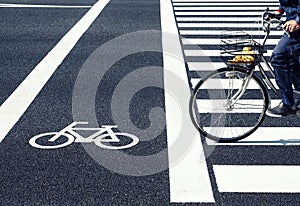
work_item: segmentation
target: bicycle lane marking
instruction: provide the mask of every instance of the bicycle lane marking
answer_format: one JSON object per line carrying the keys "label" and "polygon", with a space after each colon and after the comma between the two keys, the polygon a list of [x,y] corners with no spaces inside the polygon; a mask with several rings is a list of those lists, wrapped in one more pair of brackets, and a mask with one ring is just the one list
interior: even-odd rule
{"label": "bicycle lane marking", "polygon": [[[171,144],[175,141],[174,138],[186,138],[188,142],[192,138],[194,142],[191,148],[184,157],[174,165],[169,165],[170,191],[170,202],[201,202],[214,203],[215,201],[213,195],[212,188],[204,155],[200,135],[192,123],[189,116],[188,103],[191,95],[188,82],[184,60],[173,11],[171,1],[169,0],[161,0],[161,16],[162,38],[163,52],[164,82],[166,117],[166,121],[168,145],[169,164],[172,163],[172,157],[174,157],[178,151],[172,150]],[[178,82],[172,81],[172,76],[167,76],[173,72],[175,72],[179,76],[186,86],[185,88],[178,88]],[[184,100],[179,103],[182,108],[178,108],[178,106],[166,92],[170,91],[181,97],[176,100]],[[167,38],[171,34],[176,36],[176,42],[173,41]],[[179,129],[184,130],[179,137],[175,130]],[[184,126],[180,128],[182,120],[190,120],[184,122]],[[183,116],[177,115],[178,109],[180,109]],[[204,158],[199,161],[202,156]]]}
{"label": "bicycle lane marking", "polygon": [[1,106],[0,109],[0,142],[2,142],[5,137],[8,133],[18,121],[50,78],[81,37],[95,20],[101,12],[109,2],[111,0],[98,0],[92,7],[72,28],[55,46],[41,61],[23,81]]}

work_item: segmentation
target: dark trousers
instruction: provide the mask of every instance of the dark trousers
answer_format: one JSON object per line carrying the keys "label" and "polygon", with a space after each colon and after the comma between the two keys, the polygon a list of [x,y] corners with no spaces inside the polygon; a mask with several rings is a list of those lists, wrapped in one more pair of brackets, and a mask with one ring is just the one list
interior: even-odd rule
{"label": "dark trousers", "polygon": [[287,105],[295,105],[295,101],[292,84],[296,90],[300,91],[300,66],[299,62],[300,50],[300,32],[299,34],[289,37],[285,33],[282,37],[275,48],[271,56],[270,60],[271,64],[274,69],[276,82],[280,90],[281,95],[283,103]]}

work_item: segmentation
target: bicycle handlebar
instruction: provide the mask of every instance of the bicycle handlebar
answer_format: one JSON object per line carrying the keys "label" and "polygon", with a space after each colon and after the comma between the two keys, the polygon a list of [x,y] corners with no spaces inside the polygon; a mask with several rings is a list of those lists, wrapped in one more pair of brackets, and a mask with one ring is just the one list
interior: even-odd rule
{"label": "bicycle handlebar", "polygon": [[271,28],[279,29],[284,31],[284,33],[288,35],[289,38],[290,36],[290,35],[289,31],[285,30],[283,26],[285,23],[285,21],[283,21],[277,18],[271,18],[272,16],[270,11],[269,13],[269,9],[267,6],[267,8],[264,13],[263,12],[261,23],[262,21],[262,27],[264,31],[266,34],[264,38],[263,43],[260,45],[264,46],[269,36]]}
{"label": "bicycle handlebar", "polygon": [[269,12],[269,11],[268,7],[264,13],[263,13],[262,17],[262,21],[263,25],[262,26],[265,32],[269,33],[271,28],[273,28],[281,30],[283,30],[289,37],[290,35],[289,31],[285,30],[283,27],[283,26],[285,23],[285,21],[283,21],[277,18],[276,17],[273,13]]}

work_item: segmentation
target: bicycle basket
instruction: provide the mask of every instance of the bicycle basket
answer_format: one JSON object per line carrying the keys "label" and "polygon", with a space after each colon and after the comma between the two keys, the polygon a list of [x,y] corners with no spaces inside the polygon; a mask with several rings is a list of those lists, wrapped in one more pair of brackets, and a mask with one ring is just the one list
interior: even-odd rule
{"label": "bicycle basket", "polygon": [[223,32],[221,36],[220,51],[220,55],[223,62],[228,65],[233,65],[248,66],[254,64],[257,57],[259,45],[259,43],[252,39],[251,35],[248,34],[244,32],[234,32],[230,31],[232,32]]}

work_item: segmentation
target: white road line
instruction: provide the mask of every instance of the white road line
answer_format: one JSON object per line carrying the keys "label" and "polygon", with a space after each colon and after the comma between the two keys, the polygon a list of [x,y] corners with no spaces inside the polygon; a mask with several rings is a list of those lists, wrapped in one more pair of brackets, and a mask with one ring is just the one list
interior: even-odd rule
{"label": "white road line", "polygon": [[[211,57],[216,56],[220,56],[220,50],[185,50],[184,52],[186,56],[209,56]],[[263,55],[267,57],[271,55],[273,50],[267,50],[267,51],[268,52]]]}
{"label": "white road line", "polygon": [[276,165],[215,165],[213,166],[219,191],[220,192],[242,192],[255,193],[259,192],[266,193],[300,193],[300,166]]}
{"label": "white road line", "polygon": [[[221,62],[187,62],[190,71],[210,71],[221,68],[226,66],[225,63]],[[266,71],[267,69],[267,68],[263,63],[262,66]],[[258,68],[256,68],[255,71],[258,71]],[[199,81],[199,78],[198,80],[195,81]],[[193,83],[193,80],[192,81]]]}
{"label": "white road line", "polygon": [[[197,99],[196,102],[199,113],[221,113],[226,112],[226,114],[241,113],[261,113],[262,109],[263,101],[263,99],[245,99],[239,100],[232,111],[224,111],[224,100],[216,99],[209,100],[211,99],[201,100]],[[278,104],[280,101],[278,102],[277,100]]]}
{"label": "white road line", "polygon": [[227,22],[234,22],[238,21],[249,22],[255,22],[259,20],[260,18],[255,17],[249,18],[250,17],[244,18],[244,17],[239,18],[227,17],[214,17],[210,18],[206,17],[177,17],[176,20],[179,21],[197,21],[201,22],[205,21],[214,22],[218,21]]}
{"label": "white road line", "polygon": [[[246,11],[248,12],[253,10],[254,11],[264,11],[266,9],[266,5],[265,7],[229,7],[231,8],[227,7],[177,7],[179,6],[175,7],[174,8],[175,11],[179,10],[184,11],[218,11],[229,10],[233,12],[238,11]],[[277,7],[269,7],[270,10],[276,10],[279,8]]]}
{"label": "white road line", "polygon": [[[235,13],[229,12],[224,12],[218,11],[220,12],[175,12],[175,15],[178,16],[184,15],[189,16],[218,16],[222,15],[231,16],[245,16],[245,12],[237,11],[233,12]],[[256,12],[250,11],[246,14],[250,16],[255,16],[260,17],[262,14],[262,12]]]}
{"label": "white road line", "polygon": [[7,134],[17,122],[30,105],[35,98],[65,58],[80,38],[94,21],[110,0],[99,0],[83,17],[57,44],[31,72],[18,87],[0,107],[0,142],[4,139]]}
{"label": "white road line", "polygon": [[[218,3],[213,2],[209,3],[204,2],[182,2],[178,3],[173,3],[174,6],[235,6],[238,4],[236,3],[232,3],[216,2]],[[265,9],[266,7],[266,3],[256,3],[240,2],[239,5],[246,6],[264,6]],[[278,1],[277,3],[268,3],[268,6],[279,6],[279,5]]]}
{"label": "white road line", "polygon": [[187,62],[188,64],[189,71],[210,71],[221,68],[226,66],[226,64],[222,62]]}
{"label": "white road line", "polygon": [[[186,38],[182,39],[183,46],[184,45],[217,45],[218,47],[219,43],[219,42],[214,39],[206,39],[190,38]],[[277,44],[279,40],[280,39],[268,39],[266,43],[266,45],[277,45]],[[255,41],[259,42],[262,40],[258,39],[254,39]]]}
{"label": "white road line", "polygon": [[27,4],[0,4],[0,7],[9,8],[90,8],[93,6],[82,6],[66,5],[43,5]]}
{"label": "white road line", "polygon": [[[211,79],[210,81],[209,79],[207,84],[208,84],[206,88],[209,89],[219,89],[221,88],[228,89],[229,86],[228,81],[229,80],[221,79]],[[200,80],[200,78],[192,78],[191,81],[192,86],[194,89],[196,85]],[[250,82],[249,86],[246,88],[253,89],[258,89],[257,85],[252,82]],[[278,90],[278,87],[276,83],[275,79],[270,79],[271,81]]]}
{"label": "white road line", "polygon": [[257,30],[261,28],[261,24],[250,22],[248,23],[233,23],[235,24],[229,23],[194,23],[178,23],[178,27],[183,28],[189,27],[198,28],[256,28]]}
{"label": "white road line", "polygon": [[[170,199],[171,202],[215,202],[205,159],[202,145],[199,134],[190,120],[188,108],[189,100],[191,94],[189,87],[186,69],[175,19],[171,2],[171,0],[161,0],[160,2],[162,35],[163,55],[165,103],[166,113],[168,148],[169,159]],[[176,157],[180,151],[172,148],[172,142],[179,138],[183,138],[186,142],[193,141],[191,147],[180,160],[174,164],[174,157]],[[179,77],[185,86],[180,88],[180,84],[174,80],[174,74]],[[177,132],[179,127],[181,131],[179,135]],[[175,95],[176,101],[174,99],[170,94]],[[184,124],[181,128],[181,123],[184,119]],[[178,116],[179,111],[182,115]],[[172,36],[175,38],[170,38]]]}
{"label": "white road line", "polygon": [[[298,127],[259,127],[255,132],[246,138],[239,141],[235,143],[217,143],[212,140],[208,139],[206,139],[207,144],[210,145],[243,146],[250,145],[274,145],[280,146],[284,145],[287,146],[300,145],[300,138],[299,134],[300,132],[300,128]],[[272,106],[278,105],[278,103],[282,100],[276,99],[272,100],[271,102]],[[237,130],[240,128],[236,127],[235,129]]]}
{"label": "white road line", "polygon": [[[225,29],[219,30],[204,30],[200,29],[202,30],[181,30],[180,33],[182,35],[221,35],[221,33],[225,31]],[[249,31],[249,34],[256,35],[263,35],[265,34],[261,31]],[[283,34],[283,31],[271,31],[271,35],[278,35],[278,36]]]}
{"label": "white road line", "polygon": [[[237,3],[250,2],[260,2],[264,3],[268,4],[271,3],[278,3],[278,1],[274,0],[276,1],[269,1],[266,3],[266,0],[226,0],[226,2],[233,2]],[[173,2],[202,2],[204,1],[198,0],[173,0]],[[205,2],[214,2],[212,3],[220,2],[224,2],[224,0],[205,0]]]}

